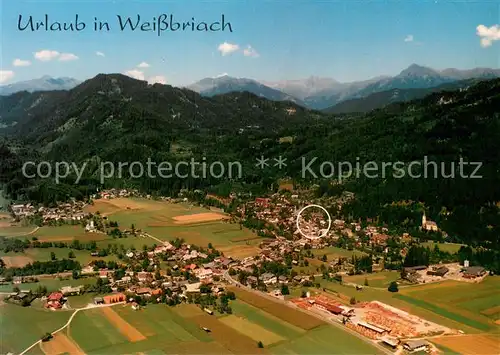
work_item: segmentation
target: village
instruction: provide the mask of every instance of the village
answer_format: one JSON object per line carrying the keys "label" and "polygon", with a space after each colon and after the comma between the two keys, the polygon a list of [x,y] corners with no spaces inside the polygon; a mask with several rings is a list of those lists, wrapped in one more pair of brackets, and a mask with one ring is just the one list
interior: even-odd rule
{"label": "village", "polygon": [[[406,233],[398,237],[388,235],[388,228],[354,222],[348,223],[341,219],[329,220],[330,214],[312,213],[300,221],[300,232],[297,227],[297,218],[300,208],[317,201],[309,201],[296,194],[277,193],[268,198],[257,198],[236,207],[234,216],[244,225],[258,221],[267,238],[261,242],[259,255],[240,259],[227,257],[215,249],[186,244],[183,240],[165,241],[143,251],[128,250],[117,265],[92,262],[76,272],[82,283],[78,286],[63,286],[56,292],[46,293],[23,289],[23,283],[38,281],[36,276],[14,276],[12,280],[15,289],[6,300],[26,307],[39,297],[45,308],[56,311],[71,309],[71,296],[96,293],[89,306],[107,305],[117,303],[127,304],[135,311],[149,303],[163,303],[174,305],[182,302],[197,303],[210,315],[217,309],[223,312],[232,312],[229,306],[208,301],[206,295],[225,296],[229,285],[246,288],[285,301],[292,306],[306,310],[327,321],[340,324],[369,339],[383,343],[395,350],[402,348],[408,351],[433,351],[431,344],[420,338],[438,334],[457,334],[457,330],[447,328],[412,315],[378,301],[346,305],[322,293],[318,294],[305,293],[301,297],[285,298],[289,289],[314,287],[316,277],[341,281],[344,276],[382,271],[385,263],[395,256],[389,240],[397,238],[397,257],[405,257],[413,238]],[[37,214],[45,224],[55,220],[82,224],[87,232],[106,232],[100,226],[106,217],[83,213],[85,206],[92,203],[75,201],[51,209],[37,208],[29,204],[10,206],[15,219],[28,219]],[[468,282],[480,282],[488,273],[483,267],[470,266],[467,260],[463,266],[455,263],[406,267],[400,280],[409,284],[429,283],[450,279]],[[337,257],[329,260],[320,258],[322,250],[331,246],[369,251],[364,258]],[[108,190],[92,197],[106,199],[129,197],[151,198],[134,191],[120,190]],[[305,259],[321,259],[321,266],[311,273],[299,273],[293,268],[304,265]],[[422,229],[435,230],[437,224],[427,220],[424,213],[422,220]],[[121,231],[145,238],[152,237],[139,229],[134,231],[126,230]],[[98,278],[96,285],[86,285],[85,280],[92,277]],[[160,198],[172,202],[186,202],[186,197],[176,199]],[[64,280],[76,274],[65,272],[58,275]],[[361,291],[365,285],[344,283]],[[92,256],[98,256],[98,250],[90,250]],[[234,197],[222,202],[230,203]],[[10,282],[3,277],[0,282]],[[365,260],[362,267],[359,259]]]}

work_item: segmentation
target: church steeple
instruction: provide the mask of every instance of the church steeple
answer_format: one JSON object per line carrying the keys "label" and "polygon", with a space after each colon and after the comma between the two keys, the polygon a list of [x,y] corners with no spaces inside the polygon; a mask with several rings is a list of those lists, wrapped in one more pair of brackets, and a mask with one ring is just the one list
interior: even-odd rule
{"label": "church steeple", "polygon": [[425,227],[427,221],[426,219],[425,210],[422,217],[422,227]]}

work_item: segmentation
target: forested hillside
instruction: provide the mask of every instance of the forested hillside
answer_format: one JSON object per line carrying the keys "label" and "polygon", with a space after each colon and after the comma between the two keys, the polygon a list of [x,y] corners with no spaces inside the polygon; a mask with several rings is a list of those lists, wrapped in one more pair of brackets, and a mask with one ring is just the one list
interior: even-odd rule
{"label": "forested hillside", "polygon": [[[237,189],[263,193],[276,184],[278,178],[287,176],[304,185],[320,184],[320,193],[338,194],[344,191],[354,192],[357,198],[340,212],[355,218],[378,218],[382,222],[409,227],[419,224],[423,205],[431,217],[453,238],[464,241],[499,244],[500,220],[497,204],[500,200],[498,171],[500,163],[499,140],[500,80],[486,81],[459,91],[435,93],[422,99],[406,103],[398,103],[358,116],[336,116],[308,110],[289,102],[272,102],[248,93],[236,93],[207,98],[192,91],[158,84],[153,86],[121,75],[100,75],[67,92],[23,93],[0,98],[1,131],[5,141],[2,156],[9,158],[2,165],[1,175],[7,191],[15,198],[37,199],[48,203],[71,196],[82,197],[99,187],[98,164],[102,161],[168,161],[172,163],[191,159],[222,162],[239,161],[244,166],[242,179],[149,178],[135,179],[128,176],[106,180],[105,186],[128,186],[169,195],[176,193],[181,188],[209,189],[221,194]],[[423,161],[424,157],[439,164],[445,162],[445,173],[450,175],[451,163],[455,163],[456,178],[430,177],[426,178],[394,177],[390,169],[385,177],[369,178],[361,174],[338,183],[336,179],[324,179],[319,176],[319,166],[325,160],[335,165],[339,162],[402,162]],[[69,176],[63,184],[23,178],[19,167],[27,160],[88,162],[84,177],[78,185],[74,184],[75,176]],[[467,162],[481,162],[480,179],[463,178],[458,175],[460,158]],[[281,155],[286,158],[288,166],[284,169],[271,168],[263,170],[255,168],[256,157],[276,158]],[[312,168],[319,177],[302,173],[302,156],[309,160],[318,157]],[[462,173],[470,175],[476,167],[468,166]]]}

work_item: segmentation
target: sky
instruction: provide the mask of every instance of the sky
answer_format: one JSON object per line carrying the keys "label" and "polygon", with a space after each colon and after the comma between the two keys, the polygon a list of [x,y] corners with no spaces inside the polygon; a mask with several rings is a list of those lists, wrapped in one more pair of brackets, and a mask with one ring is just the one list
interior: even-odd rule
{"label": "sky", "polygon": [[[177,86],[187,85],[206,77],[213,77],[226,73],[232,76],[269,81],[300,79],[311,76],[330,77],[342,82],[362,80],[382,75],[395,75],[413,63],[439,69],[451,68],[500,67],[500,0],[466,1],[387,0],[383,1],[271,0],[179,1],[35,0],[0,0],[0,85],[36,78],[46,75],[84,80],[101,73],[123,73],[144,80],[166,83]],[[121,30],[118,15],[125,21],[129,16],[135,23],[139,14],[141,23],[151,21],[163,14],[172,15],[175,22],[183,23],[195,19],[195,24],[220,22],[223,15],[227,24],[224,31],[175,31],[158,31]],[[50,23],[74,23],[76,15],[87,26],[81,31],[31,30],[28,24],[30,17],[36,22],[45,21],[46,14]],[[110,29],[94,30],[95,17],[98,22],[107,22]]]}

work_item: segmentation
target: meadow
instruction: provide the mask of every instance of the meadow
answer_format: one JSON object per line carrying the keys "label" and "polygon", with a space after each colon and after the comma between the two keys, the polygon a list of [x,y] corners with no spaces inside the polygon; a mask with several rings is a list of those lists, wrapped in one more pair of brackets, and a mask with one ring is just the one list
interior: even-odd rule
{"label": "meadow", "polygon": [[384,288],[386,289],[392,281],[397,281],[400,277],[400,272],[396,271],[383,271],[369,274],[348,276],[344,276],[343,279],[346,282],[357,283],[355,284],[364,285],[365,279],[368,281],[368,286],[371,287]]}
{"label": "meadow", "polygon": [[[258,244],[263,240],[245,227],[240,229],[239,224],[233,224],[221,220],[228,218],[224,214],[212,212],[206,208],[195,206],[188,203],[173,203],[142,199],[134,199],[122,199],[100,200],[95,201],[93,206],[89,206],[89,211],[95,212],[99,211],[102,215],[106,215],[110,220],[118,222],[120,229],[130,229],[133,224],[136,229],[140,229],[161,240],[169,241],[180,237],[187,242],[203,247],[207,247],[209,243],[226,255],[241,258],[251,255],[255,255],[259,253]],[[127,238],[98,242],[98,244],[113,243],[127,244],[136,242],[140,244],[142,239]],[[153,240],[149,240],[149,245],[157,243]],[[220,220],[216,220],[218,214]]]}
{"label": "meadow", "polygon": [[31,307],[23,307],[16,305],[0,302],[1,335],[0,348],[0,354],[15,353],[19,353],[40,339],[47,331],[51,331],[59,328],[65,324],[71,315],[70,311],[53,312],[48,310]]}
{"label": "meadow", "polygon": [[[304,313],[252,294],[242,296],[247,300],[260,306],[267,305],[265,309],[255,307],[240,298],[231,302],[232,315],[209,315],[194,304],[183,304],[173,307],[160,304],[155,305],[151,304],[135,312],[129,305],[117,305],[108,310],[98,309],[88,310],[78,313],[65,334],[79,349],[88,354],[115,354],[140,352],[146,353],[208,354],[212,353],[225,354],[284,354],[307,354],[332,353],[332,339],[342,338],[341,342],[335,341],[335,352],[350,354],[377,354],[376,348],[342,330],[322,322]],[[260,340],[264,345],[263,350],[256,346]],[[202,326],[210,329],[210,333],[203,331]],[[109,317],[108,312],[112,312],[113,319]]]}

